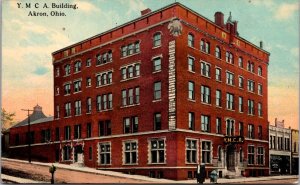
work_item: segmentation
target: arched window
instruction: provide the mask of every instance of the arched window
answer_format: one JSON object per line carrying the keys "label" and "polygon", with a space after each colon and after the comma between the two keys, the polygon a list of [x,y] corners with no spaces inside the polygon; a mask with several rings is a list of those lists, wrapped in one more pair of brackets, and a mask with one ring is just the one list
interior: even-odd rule
{"label": "arched window", "polygon": [[260,65],[258,68],[258,75],[261,76],[262,76],[262,69]]}
{"label": "arched window", "polygon": [[239,153],[240,157],[239,155],[240,159],[240,163],[244,162],[243,161],[243,152],[242,148],[240,148]]}
{"label": "arched window", "polygon": [[210,52],[210,44],[211,43],[207,42],[205,44],[205,52],[209,54]]}
{"label": "arched window", "polygon": [[65,69],[65,73],[66,77],[68,75],[70,75],[70,65],[68,63],[66,66],[65,64],[64,71]]}
{"label": "arched window", "polygon": [[222,150],[221,146],[218,146],[218,161],[222,161]]}
{"label": "arched window", "polygon": [[161,45],[161,33],[159,32],[157,33],[155,33],[153,37],[153,47],[156,47]]}
{"label": "arched window", "polygon": [[248,61],[247,66],[247,70],[250,71],[251,71],[251,63],[252,62]]}
{"label": "arched window", "polygon": [[243,68],[243,58],[241,57],[239,57],[238,62],[239,67]]}
{"label": "arched window", "polygon": [[80,61],[76,61],[75,64],[75,72],[77,72],[81,71],[81,62]]}
{"label": "arched window", "polygon": [[216,46],[215,51],[215,57],[219,59],[221,59],[221,51],[219,46]]}
{"label": "arched window", "polygon": [[230,52],[226,51],[226,62],[229,62],[230,58]]}
{"label": "arched window", "polygon": [[193,47],[194,47],[194,35],[190,33],[188,35],[188,46]]}
{"label": "arched window", "polygon": [[251,65],[251,72],[254,72],[254,62],[252,62]]}
{"label": "arched window", "polygon": [[210,43],[206,41],[203,39],[201,39],[200,44],[200,49],[201,51],[206,53],[210,53]]}

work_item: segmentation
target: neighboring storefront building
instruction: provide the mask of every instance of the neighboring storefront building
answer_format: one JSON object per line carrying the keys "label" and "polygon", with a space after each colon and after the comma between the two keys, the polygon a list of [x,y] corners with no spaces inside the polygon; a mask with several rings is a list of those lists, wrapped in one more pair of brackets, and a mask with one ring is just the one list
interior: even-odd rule
{"label": "neighboring storefront building", "polygon": [[292,159],[292,174],[297,175],[299,174],[299,130],[293,129],[292,128],[291,132],[292,137],[291,142],[292,140],[291,144],[292,148],[291,147]]}
{"label": "neighboring storefront building", "polygon": [[[258,47],[238,35],[237,21],[233,21],[230,14],[225,24],[223,12],[215,12],[215,22],[211,21],[180,3],[174,3],[155,11],[145,9],[140,17],[110,30],[60,50],[53,53],[54,102],[54,120],[48,123],[48,128],[39,129],[42,135],[50,136],[50,142],[45,143],[44,137],[35,140],[32,145],[33,149],[51,161],[57,160],[62,163],[74,163],[103,170],[107,169],[159,178],[180,179],[194,178],[197,164],[206,163],[207,173],[217,168],[220,176],[260,176],[269,174],[268,126],[268,75],[269,53],[262,48],[262,43]],[[26,146],[25,142],[16,146],[13,137],[11,150],[19,151]],[[10,131],[12,138],[16,132]]]}
{"label": "neighboring storefront building", "polygon": [[270,166],[270,174],[290,174],[291,172],[291,128],[284,128],[284,120],[280,121],[278,121],[276,117],[274,126],[269,124],[269,144]]}

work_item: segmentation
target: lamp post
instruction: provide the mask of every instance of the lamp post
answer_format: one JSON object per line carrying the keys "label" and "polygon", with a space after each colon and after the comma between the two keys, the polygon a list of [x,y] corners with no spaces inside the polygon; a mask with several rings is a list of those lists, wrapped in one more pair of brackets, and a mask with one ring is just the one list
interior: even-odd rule
{"label": "lamp post", "polygon": [[20,109],[23,111],[27,111],[28,113],[28,162],[31,163],[31,140],[30,125],[30,117],[29,112],[34,110],[24,109]]}

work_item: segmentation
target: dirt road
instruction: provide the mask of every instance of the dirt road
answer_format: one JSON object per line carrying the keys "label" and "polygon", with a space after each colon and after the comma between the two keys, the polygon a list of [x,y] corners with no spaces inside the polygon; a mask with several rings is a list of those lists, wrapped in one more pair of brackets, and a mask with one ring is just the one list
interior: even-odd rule
{"label": "dirt road", "polygon": [[[89,173],[73,171],[64,169],[57,169],[55,173],[55,183],[152,183],[150,182],[144,181],[125,178],[115,177]],[[17,176],[22,178],[26,178],[35,180],[40,181],[50,182],[51,176],[49,172],[49,167],[32,164],[22,163],[15,162],[2,160],[2,173],[13,176]]]}

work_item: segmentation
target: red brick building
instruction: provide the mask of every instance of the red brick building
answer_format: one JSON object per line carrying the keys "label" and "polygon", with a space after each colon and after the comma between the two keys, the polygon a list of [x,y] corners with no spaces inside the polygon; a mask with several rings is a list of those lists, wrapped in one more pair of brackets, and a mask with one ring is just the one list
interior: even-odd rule
{"label": "red brick building", "polygon": [[[100,169],[106,169],[150,176],[159,178],[180,179],[193,178],[197,164],[206,163],[207,173],[216,168],[221,176],[255,176],[268,175],[269,165],[268,140],[267,81],[269,53],[262,49],[262,44],[258,47],[239,36],[236,22],[230,16],[225,24],[222,12],[215,12],[215,22],[211,21],[178,2],[153,12],[149,9],[142,11],[141,17],[105,32],[52,53],[53,59],[54,87],[54,120],[44,123],[31,125],[37,136],[31,150],[49,161],[58,161],[62,163],[73,163]],[[25,142],[16,144],[15,135],[23,133],[20,127],[10,131],[12,154],[22,150],[25,157],[27,146]],[[244,143],[229,144],[223,141],[225,137],[243,136]],[[27,129],[23,129],[24,135]]]}

